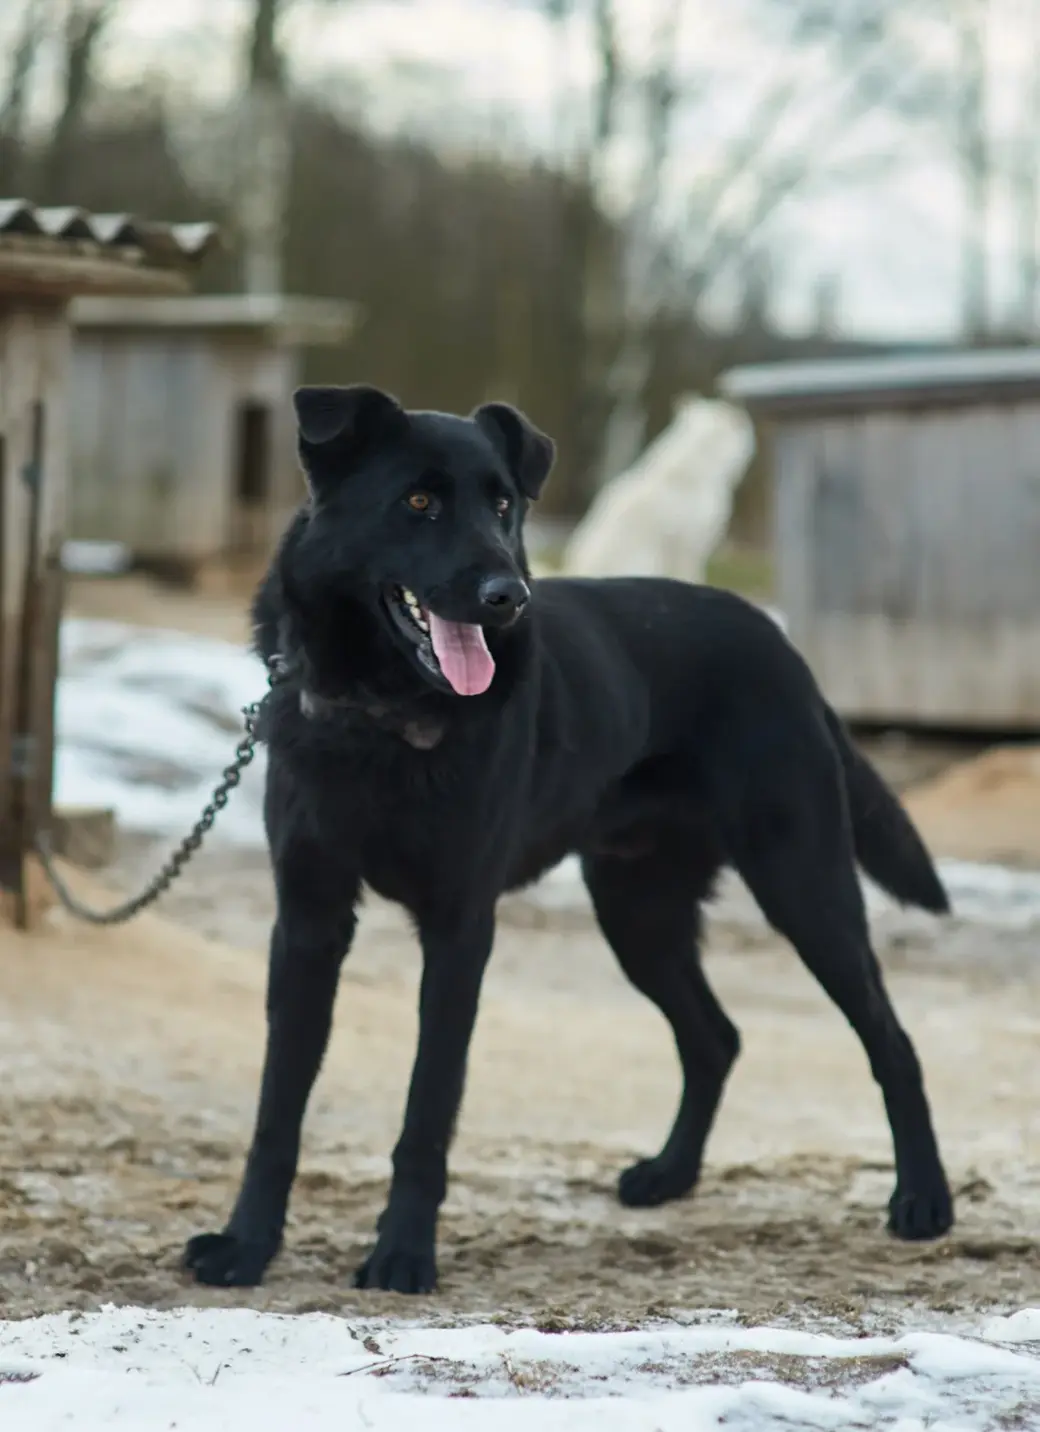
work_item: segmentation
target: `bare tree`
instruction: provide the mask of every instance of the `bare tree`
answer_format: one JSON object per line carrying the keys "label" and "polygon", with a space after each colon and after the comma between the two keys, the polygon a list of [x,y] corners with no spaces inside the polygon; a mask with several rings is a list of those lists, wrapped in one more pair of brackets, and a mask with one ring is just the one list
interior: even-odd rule
{"label": "bare tree", "polygon": [[680,93],[676,71],[677,41],[683,6],[682,0],[667,0],[654,27],[651,63],[639,91],[642,137],[639,174],[623,230],[625,245],[621,267],[620,336],[606,379],[609,408],[599,463],[600,483],[628,468],[645,446],[647,431],[647,393],[653,366],[655,325],[660,311],[660,268],[665,257],[658,229],[664,171],[672,138],[672,124]]}
{"label": "bare tree", "polygon": [[[617,127],[621,98],[630,101],[625,110],[643,161],[620,227],[625,249],[611,278],[616,290],[613,304],[600,295],[592,313],[615,327],[611,357],[598,376],[601,401],[597,416],[604,439],[594,462],[594,486],[615,474],[636,458],[647,436],[647,393],[661,321],[675,307],[695,318],[702,301],[728,270],[771,265],[764,236],[781,205],[808,184],[837,183],[855,176],[842,145],[878,107],[903,104],[908,88],[905,68],[894,63],[888,1],[836,8],[813,0],[761,0],[782,22],[776,80],[766,88],[709,177],[688,187],[677,221],[666,218],[664,175],[677,124],[703,113],[707,132],[718,91],[709,71],[683,76],[678,72],[678,40],[685,0],[659,0],[652,55],[641,76],[633,73],[616,37],[611,0],[598,0],[595,10],[599,82],[594,94],[588,172],[596,180]],[[818,79],[808,82],[798,63],[807,48],[822,50],[831,78],[822,96]],[[798,126],[810,100],[812,115]]]}
{"label": "bare tree", "polygon": [[763,235],[773,217],[788,200],[804,190],[847,185],[875,174],[878,163],[891,164],[891,155],[872,156],[850,163],[844,146],[864,120],[885,107],[898,111],[915,92],[903,69],[894,64],[888,34],[871,31],[863,47],[850,54],[843,43],[839,48],[842,61],[823,121],[815,115],[808,125],[794,126],[792,137],[782,146],[774,141],[780,122],[796,115],[805,90],[800,80],[781,74],[772,90],[767,90],[720,165],[717,179],[690,193],[682,227],[698,236],[685,253],[695,281],[685,289],[689,298],[699,302],[722,275],[761,247]]}
{"label": "bare tree", "polygon": [[1017,291],[1014,314],[1015,325],[1022,335],[1036,336],[1038,322],[1038,300],[1040,296],[1040,3],[1032,0],[1025,12],[1025,69],[1019,116],[1013,143],[1011,181],[1014,210],[1017,269]]}
{"label": "bare tree", "polygon": [[[251,0],[252,11],[247,33],[244,90],[240,111],[237,175],[237,213],[243,244],[243,288],[249,293],[279,293],[283,286],[284,247],[291,160],[291,104],[289,67],[279,32],[282,23],[294,0]],[[324,0],[331,8],[348,0]]]}
{"label": "bare tree", "polygon": [[[564,509],[582,510],[593,490],[600,457],[605,409],[603,401],[612,357],[606,335],[617,331],[624,296],[618,280],[617,255],[605,245],[606,234],[595,199],[603,184],[618,127],[624,80],[623,59],[614,0],[590,0],[589,14],[595,70],[587,111],[573,122],[569,95],[562,93],[568,83],[562,50],[555,114],[558,124],[568,124],[568,131],[557,135],[560,265],[576,281],[575,312],[579,329],[576,359],[580,375],[573,441],[578,454],[558,483],[557,496]],[[560,33],[583,11],[580,0],[543,0],[544,11]]]}
{"label": "bare tree", "polygon": [[286,8],[285,0],[254,0],[246,44],[244,92],[239,116],[240,124],[236,177],[238,221],[243,242],[243,288],[249,293],[276,293],[281,291],[285,217],[290,155],[290,128],[286,61],[278,40],[279,23]]}
{"label": "bare tree", "polygon": [[12,193],[16,192],[25,137],[25,126],[30,84],[47,28],[49,0],[25,0],[11,55],[4,88],[0,102],[0,189]]}
{"label": "bare tree", "polygon": [[989,226],[992,196],[992,169],[987,108],[987,51],[989,0],[959,0],[951,15],[957,31],[958,50],[956,83],[957,119],[957,157],[962,179],[962,328],[969,340],[983,339],[991,329],[989,282]]}
{"label": "bare tree", "polygon": [[56,203],[67,199],[72,173],[73,149],[92,94],[99,48],[117,10],[119,0],[64,0],[60,25],[62,84],[60,106],[48,143],[44,160],[41,186],[45,198]]}

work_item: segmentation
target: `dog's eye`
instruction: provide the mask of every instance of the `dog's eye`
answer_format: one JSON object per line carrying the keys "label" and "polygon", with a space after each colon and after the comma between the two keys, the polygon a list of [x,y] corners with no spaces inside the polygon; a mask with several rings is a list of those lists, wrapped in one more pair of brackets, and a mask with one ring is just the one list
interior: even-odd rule
{"label": "dog's eye", "polygon": [[408,496],[407,501],[408,506],[414,511],[420,513],[426,513],[431,509],[432,503],[432,499],[428,493],[421,491],[415,491]]}
{"label": "dog's eye", "polygon": [[510,512],[512,505],[511,500],[507,497],[501,497],[496,500],[495,508],[498,515],[504,517]]}

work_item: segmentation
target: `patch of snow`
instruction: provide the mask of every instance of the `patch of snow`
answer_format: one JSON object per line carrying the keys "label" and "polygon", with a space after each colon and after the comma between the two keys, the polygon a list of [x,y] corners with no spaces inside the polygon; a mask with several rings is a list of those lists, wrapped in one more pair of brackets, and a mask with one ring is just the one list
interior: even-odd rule
{"label": "patch of snow", "polygon": [[982,1330],[982,1335],[989,1340],[1006,1344],[1014,1344],[1026,1342],[1035,1342],[1040,1350],[1040,1309],[1028,1308],[1009,1316],[992,1318],[985,1323]]}
{"label": "patch of snow", "polygon": [[948,859],[937,862],[950,895],[955,914],[964,919],[978,923],[1024,929],[1040,924],[1040,873],[1008,869],[1001,866]]}
{"label": "patch of snow", "polygon": [[[942,858],[936,862],[951,899],[954,917],[972,924],[1022,930],[1040,926],[1040,873],[1013,870],[1000,866]],[[567,857],[536,886],[525,892],[522,897],[546,912],[591,910],[577,857]],[[726,919],[754,925],[764,925],[764,920],[742,882],[729,872],[720,884],[718,901],[712,908]],[[900,909],[894,901],[865,878],[862,882],[868,913],[873,917]],[[923,914],[919,917],[924,925],[932,924],[932,918]],[[904,912],[911,921],[917,912]]]}
{"label": "patch of snow", "polygon": [[1037,1326],[1040,1310],[1028,1309],[1009,1319],[991,1319],[973,1335],[913,1332],[896,1337],[841,1338],[819,1333],[714,1324],[608,1333],[552,1334],[481,1326],[448,1330],[358,1322],[320,1314],[293,1317],[242,1310],[184,1309],[170,1312],[110,1307],[86,1316],[73,1313],[0,1324],[0,1422],[24,1432],[78,1431],[215,1432],[366,1428],[394,1432],[418,1425],[428,1432],[494,1428],[498,1432],[696,1432],[721,1425],[753,1432],[798,1428],[863,1428],[971,1432],[1001,1424],[1033,1426],[1040,1417],[1040,1349],[1023,1351],[1014,1324]]}
{"label": "patch of snow", "polygon": [[[59,804],[112,807],[122,829],[178,839],[196,821],[243,733],[241,708],[264,694],[266,681],[262,664],[252,653],[223,641],[109,622],[67,619],[61,630],[61,674],[57,691],[55,791]],[[210,838],[255,847],[263,844],[262,811],[264,752],[261,747]]]}

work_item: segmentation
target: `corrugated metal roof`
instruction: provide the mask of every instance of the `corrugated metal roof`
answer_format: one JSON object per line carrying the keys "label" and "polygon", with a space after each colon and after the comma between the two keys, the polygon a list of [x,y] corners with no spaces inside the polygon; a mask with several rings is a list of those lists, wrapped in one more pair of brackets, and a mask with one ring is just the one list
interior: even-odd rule
{"label": "corrugated metal roof", "polygon": [[17,236],[65,241],[72,245],[84,241],[107,249],[136,248],[143,252],[149,261],[161,264],[183,262],[198,259],[213,246],[217,235],[216,226],[210,223],[171,224],[146,221],[126,213],[92,213],[74,206],[38,207],[25,200],[0,198],[0,237]]}
{"label": "corrugated metal roof", "polygon": [[916,403],[932,399],[952,402],[974,401],[983,397],[1040,389],[1040,348],[1025,347],[1010,349],[987,349],[892,357],[750,365],[734,368],[721,376],[717,385],[723,395],[753,408],[830,407],[838,403],[881,405],[885,402]]}
{"label": "corrugated metal roof", "polygon": [[211,223],[172,224],[150,221],[125,213],[94,213],[73,206],[39,207],[23,199],[0,198],[0,278],[6,291],[62,291],[141,292],[184,287],[175,279],[200,261],[217,244],[217,228]]}

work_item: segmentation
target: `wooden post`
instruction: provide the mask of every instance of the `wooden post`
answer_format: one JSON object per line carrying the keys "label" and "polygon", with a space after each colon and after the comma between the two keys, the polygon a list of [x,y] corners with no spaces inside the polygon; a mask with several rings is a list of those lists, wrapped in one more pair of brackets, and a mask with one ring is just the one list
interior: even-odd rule
{"label": "wooden post", "polygon": [[0,433],[0,891],[17,892],[21,887],[21,870],[13,816],[13,800],[11,770],[12,760],[11,746],[15,723],[16,672],[19,619],[16,597],[17,584],[12,562],[15,545],[12,533],[13,500],[8,460],[10,449],[5,434]]}
{"label": "wooden post", "polygon": [[[38,830],[50,823],[54,741],[54,701],[57,673],[62,581],[60,543],[56,534],[45,536],[43,519],[46,472],[46,413],[42,399],[33,402],[28,460],[17,473],[5,461],[2,472],[3,522],[0,547],[6,559],[19,550],[24,554],[20,585],[10,572],[0,572],[6,594],[21,597],[17,610],[10,601],[4,614],[2,706],[0,713],[0,759],[4,763],[0,790],[0,881],[17,928],[28,928],[37,901],[30,897],[27,868]],[[24,514],[23,533],[19,542],[16,523],[12,534],[11,517],[19,506]]]}

